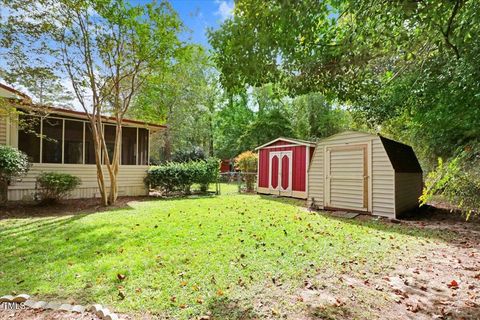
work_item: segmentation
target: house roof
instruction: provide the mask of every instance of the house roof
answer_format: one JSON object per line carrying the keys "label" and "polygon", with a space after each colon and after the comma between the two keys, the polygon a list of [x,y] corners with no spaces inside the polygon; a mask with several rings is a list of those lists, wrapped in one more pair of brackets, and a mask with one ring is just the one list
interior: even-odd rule
{"label": "house roof", "polygon": [[[36,105],[31,102],[31,98],[27,95],[17,90],[5,85],[0,83],[0,88],[11,93],[14,96],[5,96],[8,98],[23,98],[28,103],[17,106],[18,108],[23,109],[40,109],[44,110],[49,113],[73,117],[84,119],[88,119],[87,115],[85,112],[66,109],[56,107],[46,106],[42,106]],[[136,120],[123,118],[122,123],[132,124],[137,125],[141,125],[158,130],[167,127],[166,125],[162,125]],[[117,119],[114,117],[102,116],[102,119],[107,122],[112,122]]]}
{"label": "house roof", "polygon": [[381,141],[384,147],[392,165],[395,171],[396,172],[415,173],[419,173],[423,172],[419,162],[412,147],[408,145],[389,139],[379,135]]}
{"label": "house roof", "polygon": [[264,144],[254,149],[257,150],[270,145],[278,141],[285,141],[294,144],[299,145],[310,146],[314,147],[316,144],[313,142],[305,140],[290,138],[280,137],[276,139],[275,139]]}

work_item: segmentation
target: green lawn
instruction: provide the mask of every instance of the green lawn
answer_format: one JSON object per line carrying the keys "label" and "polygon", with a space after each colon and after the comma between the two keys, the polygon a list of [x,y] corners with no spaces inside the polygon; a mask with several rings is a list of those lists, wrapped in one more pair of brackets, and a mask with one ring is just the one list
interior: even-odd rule
{"label": "green lawn", "polygon": [[[0,295],[15,292],[26,292],[38,298],[51,298],[85,303],[100,302],[117,311],[133,314],[145,312],[183,318],[200,315],[230,301],[254,301],[266,283],[281,282],[284,292],[294,291],[301,287],[307,275],[312,276],[325,270],[336,273],[381,274],[394,265],[400,255],[405,260],[419,248],[426,249],[428,239],[436,234],[373,221],[343,220],[308,212],[296,201],[249,195],[232,194],[215,197],[196,197],[181,199],[132,202],[130,208],[99,213],[57,217],[0,220]],[[122,280],[118,280],[118,274],[127,276]]]}

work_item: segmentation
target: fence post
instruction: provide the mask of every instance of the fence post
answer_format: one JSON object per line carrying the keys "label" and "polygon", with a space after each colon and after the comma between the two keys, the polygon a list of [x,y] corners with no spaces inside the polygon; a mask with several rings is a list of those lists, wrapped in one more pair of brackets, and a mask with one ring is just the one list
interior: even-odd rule
{"label": "fence post", "polygon": [[241,193],[241,172],[237,172],[237,180],[238,188],[238,192]]}

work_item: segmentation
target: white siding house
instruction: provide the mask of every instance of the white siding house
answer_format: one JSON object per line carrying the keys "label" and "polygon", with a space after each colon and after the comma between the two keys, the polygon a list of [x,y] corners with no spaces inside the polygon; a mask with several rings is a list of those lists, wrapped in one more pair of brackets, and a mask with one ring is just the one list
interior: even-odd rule
{"label": "white siding house", "polygon": [[[8,109],[14,108],[16,112],[0,112],[0,144],[13,146],[26,153],[33,164],[28,174],[17,181],[13,181],[9,187],[8,196],[10,201],[23,200],[30,200],[34,197],[36,177],[43,172],[59,172],[73,174],[82,180],[81,185],[71,194],[71,198],[84,198],[99,197],[96,168],[89,122],[85,113],[76,111],[48,107],[41,117],[36,112],[39,108],[31,104],[28,97],[17,91],[4,85],[0,85],[0,98],[8,101]],[[164,126],[125,119],[122,124],[121,164],[119,169],[118,186],[120,196],[132,196],[147,195],[148,191],[144,182],[149,163],[150,132],[162,130]],[[103,126],[108,152],[112,152],[115,135],[115,119],[103,117]],[[2,110],[6,111],[7,104],[0,101]],[[107,187],[109,183],[108,174],[105,174]]]}
{"label": "white siding house", "polygon": [[318,142],[309,167],[309,184],[308,201],[310,205],[322,209],[336,209],[363,212],[391,218],[396,218],[402,213],[418,206],[418,199],[421,194],[423,184],[422,179],[422,170],[412,148],[406,145],[380,136],[361,132],[347,131],[327,138]]}

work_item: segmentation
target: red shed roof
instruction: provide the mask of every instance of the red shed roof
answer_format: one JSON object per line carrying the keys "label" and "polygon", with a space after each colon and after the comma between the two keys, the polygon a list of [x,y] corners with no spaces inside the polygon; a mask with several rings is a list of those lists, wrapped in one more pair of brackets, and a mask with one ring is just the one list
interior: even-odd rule
{"label": "red shed roof", "polygon": [[301,145],[314,147],[316,144],[313,142],[305,140],[290,138],[280,137],[276,139],[275,139],[260,146],[254,149],[257,150],[266,147],[279,141],[283,141],[291,143],[293,145]]}

